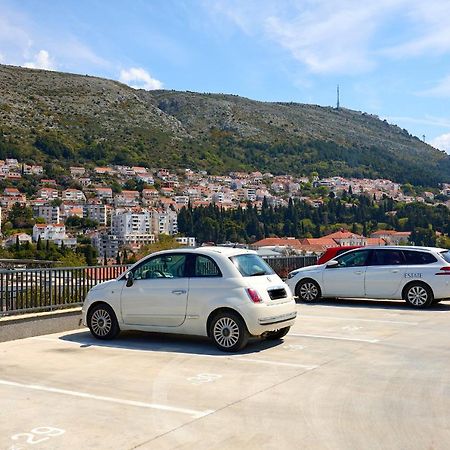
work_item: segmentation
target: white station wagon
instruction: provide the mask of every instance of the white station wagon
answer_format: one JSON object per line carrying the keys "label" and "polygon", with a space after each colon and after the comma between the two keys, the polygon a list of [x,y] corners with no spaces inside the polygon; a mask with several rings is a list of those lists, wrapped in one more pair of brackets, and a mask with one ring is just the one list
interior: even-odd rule
{"label": "white station wagon", "polygon": [[287,334],[296,317],[296,304],[290,289],[254,251],[220,247],[202,247],[197,249],[179,249],[154,253],[138,262],[119,278],[99,284],[88,292],[82,311],[82,321],[97,339],[112,339],[122,330],[132,330],[209,336],[220,350],[237,351],[244,347],[251,336],[261,336],[277,340]]}
{"label": "white station wagon", "polygon": [[424,308],[443,299],[450,298],[450,251],[445,249],[429,247],[401,246],[388,246],[384,247],[366,247],[349,251],[324,264],[297,269],[291,272],[288,277],[287,284],[301,301],[312,302],[322,297],[339,298],[403,299],[410,305],[417,308]]}

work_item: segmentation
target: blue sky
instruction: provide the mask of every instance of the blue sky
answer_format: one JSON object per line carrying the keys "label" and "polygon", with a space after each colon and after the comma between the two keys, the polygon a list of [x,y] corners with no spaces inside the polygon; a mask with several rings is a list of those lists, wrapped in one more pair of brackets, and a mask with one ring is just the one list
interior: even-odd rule
{"label": "blue sky", "polygon": [[300,102],[334,106],[336,99],[336,84],[340,85],[342,106],[375,114],[408,130],[413,134],[450,153],[450,0],[379,0],[375,3],[350,0],[272,0],[131,0],[127,1],[108,0],[0,0],[0,63],[94,75],[117,79],[135,87],[231,93],[259,100]]}

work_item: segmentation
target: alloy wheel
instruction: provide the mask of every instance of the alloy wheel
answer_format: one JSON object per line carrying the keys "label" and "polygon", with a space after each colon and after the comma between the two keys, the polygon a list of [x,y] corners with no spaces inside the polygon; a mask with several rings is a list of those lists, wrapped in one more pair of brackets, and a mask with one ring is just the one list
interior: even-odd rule
{"label": "alloy wheel", "polygon": [[92,315],[91,320],[91,325],[92,331],[96,334],[101,337],[106,336],[110,332],[112,325],[112,319],[110,315],[107,310],[101,309],[96,309]]}
{"label": "alloy wheel", "polygon": [[213,332],[214,338],[219,345],[225,348],[230,348],[235,345],[238,341],[240,336],[240,332],[238,324],[230,317],[221,317],[214,325]]}
{"label": "alloy wheel", "polygon": [[428,298],[428,293],[424,287],[422,286],[414,286],[409,289],[407,294],[407,298],[410,303],[415,306],[421,306],[425,304],[427,302]]}
{"label": "alloy wheel", "polygon": [[299,295],[303,300],[310,301],[315,300],[317,297],[319,292],[317,287],[314,283],[310,282],[306,282],[301,285],[299,291]]}

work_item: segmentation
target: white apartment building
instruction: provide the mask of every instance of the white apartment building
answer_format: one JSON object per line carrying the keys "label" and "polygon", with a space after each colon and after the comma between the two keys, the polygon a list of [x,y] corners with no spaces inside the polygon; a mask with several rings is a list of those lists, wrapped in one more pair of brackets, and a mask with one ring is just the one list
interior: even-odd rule
{"label": "white apartment building", "polygon": [[41,205],[33,207],[33,213],[34,217],[40,217],[44,219],[47,224],[55,224],[60,223],[60,210],[58,206]]}
{"label": "white apartment building", "polygon": [[86,199],[85,195],[81,190],[73,189],[67,189],[63,191],[62,196],[63,200],[70,201],[80,202],[81,201],[86,201]]}
{"label": "white apartment building", "polygon": [[43,199],[50,200],[57,199],[58,197],[58,192],[57,190],[53,188],[44,187],[40,189],[39,189],[37,193],[37,195],[38,197]]}
{"label": "white apartment building", "polygon": [[112,215],[111,220],[111,234],[117,236],[121,245],[130,245],[136,247],[153,243],[155,242],[155,236],[152,232],[151,216],[149,212],[136,213],[127,212],[123,213],[117,213]]}
{"label": "white apartment building", "polygon": [[171,210],[168,210],[163,212],[159,211],[151,211],[151,228],[155,234],[163,234],[174,235],[178,233],[177,217],[177,213]]}
{"label": "white apartment building", "polygon": [[92,238],[92,244],[97,250],[99,257],[104,258],[106,255],[106,258],[116,258],[118,254],[119,250],[120,242],[117,236],[105,233],[96,233]]}
{"label": "white apartment building", "polygon": [[83,207],[83,217],[88,218],[96,222],[100,225],[106,225],[107,221],[107,217],[106,206],[103,204],[84,204]]}
{"label": "white apartment building", "polygon": [[176,237],[175,239],[178,244],[184,245],[188,247],[195,247],[197,246],[196,239],[195,237]]}
{"label": "white apartment building", "polygon": [[37,242],[39,238],[43,241],[44,240],[50,240],[59,245],[63,243],[67,246],[76,246],[76,238],[69,238],[66,233],[66,229],[64,224],[58,223],[60,224],[35,224],[33,228],[33,241]]}
{"label": "white apartment building", "polygon": [[97,187],[99,188],[95,188],[95,192],[98,199],[103,200],[110,201],[113,199],[113,195],[112,188],[104,187]]}

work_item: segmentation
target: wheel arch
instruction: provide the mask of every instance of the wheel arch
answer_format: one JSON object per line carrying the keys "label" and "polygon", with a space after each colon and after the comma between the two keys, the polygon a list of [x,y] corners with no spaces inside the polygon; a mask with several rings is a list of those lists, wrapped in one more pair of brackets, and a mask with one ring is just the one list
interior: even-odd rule
{"label": "wheel arch", "polygon": [[309,276],[303,278],[301,278],[298,280],[295,286],[294,295],[298,296],[297,293],[297,289],[300,284],[305,281],[310,281],[314,283],[318,286],[319,290],[319,298],[322,294],[323,290],[320,282],[317,280]]}
{"label": "wheel arch", "polygon": [[218,307],[211,312],[207,318],[206,327],[207,336],[211,338],[210,327],[211,329],[211,324],[216,315],[226,312],[230,312],[240,317],[245,325],[246,326],[248,332],[248,327],[246,322],[244,318],[240,312],[230,307]]}
{"label": "wheel arch", "polygon": [[422,280],[413,280],[404,285],[401,292],[402,298],[403,299],[405,299],[406,291],[407,289],[413,285],[421,285],[428,288],[431,292],[434,298],[434,293],[433,289],[429,284]]}
{"label": "wheel arch", "polygon": [[114,308],[111,304],[106,301],[102,300],[97,300],[92,303],[89,306],[86,312],[86,321],[88,321],[90,316],[91,312],[95,306],[103,305],[107,306],[112,309],[113,312],[115,316],[117,323],[118,321],[118,317],[116,312]]}

